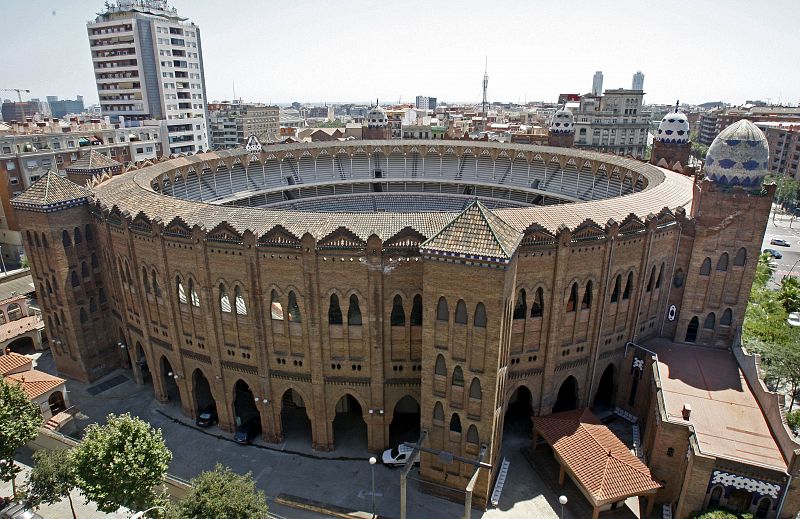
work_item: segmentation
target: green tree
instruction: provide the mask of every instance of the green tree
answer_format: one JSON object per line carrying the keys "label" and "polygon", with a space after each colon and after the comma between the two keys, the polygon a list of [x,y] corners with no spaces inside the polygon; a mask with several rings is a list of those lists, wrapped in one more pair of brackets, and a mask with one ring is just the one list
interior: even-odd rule
{"label": "green tree", "polygon": [[340,128],[344,129],[346,125],[342,120],[336,119],[328,121],[320,121],[316,122],[313,126],[315,128]]}
{"label": "green tree", "polygon": [[43,503],[52,504],[60,501],[66,497],[69,501],[73,519],[77,519],[71,496],[71,491],[75,486],[73,467],[71,459],[71,452],[66,449],[52,451],[42,450],[33,453],[35,464],[28,477],[27,494],[27,501],[32,506],[38,506]]}
{"label": "green tree", "polygon": [[700,513],[693,515],[693,519],[752,519],[753,515],[749,513],[737,514],[726,510],[718,509],[711,510]]}
{"label": "green tree", "polygon": [[27,395],[19,385],[7,382],[0,377],[0,478],[4,481],[12,480],[12,493],[16,494],[16,475],[22,470],[14,462],[17,449],[36,438],[42,418],[40,409]]}
{"label": "green tree", "polygon": [[101,512],[112,513],[122,506],[134,510],[144,510],[159,502],[159,497],[154,488],[162,482],[172,456],[166,446],[160,429],[154,429],[144,421],[126,414],[119,416],[109,414],[106,425],[93,424],[88,427],[82,443],[74,449],[72,457],[74,465],[76,485],[87,499],[95,503]]}
{"label": "green tree", "polygon": [[796,410],[791,412],[787,413],[786,418],[789,428],[797,434],[800,433],[800,410]]}
{"label": "green tree", "polygon": [[244,475],[238,474],[221,465],[217,464],[214,470],[204,472],[191,480],[192,487],[189,492],[178,504],[175,508],[175,516],[179,519],[204,519],[210,517],[225,519],[259,519],[268,517],[268,509],[264,492],[256,490],[255,485],[250,472]]}
{"label": "green tree", "polygon": [[706,155],[708,150],[708,146],[702,144],[693,139],[690,150],[690,155],[699,160],[705,160]]}
{"label": "green tree", "polygon": [[778,294],[778,298],[781,302],[787,312],[795,312],[800,311],[800,279],[792,276],[785,276],[782,280],[780,289]]}

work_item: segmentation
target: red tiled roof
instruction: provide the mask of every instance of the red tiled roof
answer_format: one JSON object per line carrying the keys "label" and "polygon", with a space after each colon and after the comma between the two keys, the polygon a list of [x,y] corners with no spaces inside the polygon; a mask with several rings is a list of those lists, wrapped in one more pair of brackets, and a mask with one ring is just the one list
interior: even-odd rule
{"label": "red tiled roof", "polygon": [[28,357],[14,352],[9,353],[4,355],[0,355],[0,375],[5,376],[14,371],[28,364],[32,364],[32,360]]}
{"label": "red tiled roof", "polygon": [[48,393],[64,383],[66,380],[46,373],[34,370],[31,370],[15,374],[9,375],[5,379],[19,383],[31,400]]}
{"label": "red tiled roof", "polygon": [[594,499],[596,504],[618,501],[627,497],[651,492],[663,486],[654,480],[648,467],[634,455],[630,451],[609,428],[599,422],[597,417],[587,409],[581,409],[533,418],[535,428],[553,449],[560,461],[576,479],[579,486]]}

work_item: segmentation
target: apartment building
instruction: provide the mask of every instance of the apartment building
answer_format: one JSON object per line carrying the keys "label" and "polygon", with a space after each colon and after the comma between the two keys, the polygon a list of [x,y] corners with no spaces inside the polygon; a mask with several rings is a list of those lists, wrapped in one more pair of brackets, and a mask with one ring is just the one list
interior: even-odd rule
{"label": "apartment building", "polygon": [[765,133],[769,147],[770,162],[769,167],[770,171],[777,174],[800,180],[800,123],[785,123],[771,121],[755,123]]}
{"label": "apartment building", "polygon": [[105,11],[87,24],[89,41],[102,114],[127,127],[138,126],[149,120],[158,120],[162,126],[168,154],[193,153],[209,149],[206,100],[200,29],[186,18],[179,16],[176,9],[170,7],[166,0],[119,0],[114,4],[106,3]]}
{"label": "apartment building", "polygon": [[644,92],[640,90],[616,89],[605,91],[603,95],[588,94],[581,97],[578,108],[575,112],[575,147],[643,158],[646,150],[648,133],[651,116],[650,112],[643,111],[642,104]]}
{"label": "apartment building", "polygon": [[272,106],[261,104],[235,102],[209,103],[209,122],[211,142],[211,148],[215,150],[236,147],[244,144],[250,135],[255,135],[261,143],[276,142],[280,140],[279,131],[280,110],[278,106]]}
{"label": "apartment building", "polygon": [[710,145],[718,134],[726,127],[742,119],[747,119],[755,123],[764,122],[789,123],[800,123],[800,107],[770,106],[757,106],[749,104],[737,107],[729,107],[712,110],[702,114],[700,118],[700,130],[698,142],[705,145]]}

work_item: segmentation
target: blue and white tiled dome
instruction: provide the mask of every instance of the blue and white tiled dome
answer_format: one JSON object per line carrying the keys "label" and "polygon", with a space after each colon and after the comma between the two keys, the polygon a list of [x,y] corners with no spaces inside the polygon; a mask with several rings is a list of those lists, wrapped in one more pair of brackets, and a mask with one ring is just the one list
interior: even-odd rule
{"label": "blue and white tiled dome", "polygon": [[754,124],[748,120],[742,119],[725,128],[714,140],[708,150],[705,161],[704,170],[705,176],[711,180],[721,185],[752,187],[760,185],[764,177],[768,172],[769,147],[764,133]]}
{"label": "blue and white tiled dome", "polygon": [[685,114],[678,112],[670,112],[663,117],[659,125],[655,138],[662,143],[679,144],[685,144],[689,139],[689,123]]}
{"label": "blue and white tiled dome", "polygon": [[550,133],[574,133],[575,129],[574,126],[574,115],[568,108],[564,107],[556,111],[551,122],[550,129]]}

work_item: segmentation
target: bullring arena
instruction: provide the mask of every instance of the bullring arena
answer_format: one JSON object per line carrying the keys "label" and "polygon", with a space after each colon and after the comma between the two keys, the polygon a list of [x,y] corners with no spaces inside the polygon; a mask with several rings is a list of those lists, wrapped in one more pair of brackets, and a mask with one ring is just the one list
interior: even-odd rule
{"label": "bullring arena", "polygon": [[[85,189],[54,175],[25,193],[14,205],[27,217],[31,255],[54,352],[59,370],[77,379],[92,380],[114,368],[128,366],[139,383],[151,380],[158,400],[177,400],[188,417],[214,404],[224,431],[253,416],[261,422],[263,441],[280,443],[288,434],[306,438],[313,449],[328,451],[355,440],[372,453],[425,435],[425,446],[493,465],[478,474],[475,502],[486,505],[501,460],[499,454],[508,420],[537,416],[584,407],[600,410],[620,407],[640,416],[650,414],[650,392],[638,389],[625,345],[660,338],[726,349],[742,322],[769,200],[737,187],[734,194],[702,181],[636,160],[568,148],[462,141],[377,141],[271,144],[255,153],[240,149],[174,158],[133,168],[122,175],[95,177]],[[475,470],[472,465],[423,453],[420,472],[423,479],[462,491]],[[741,206],[755,209],[743,216]]]}

